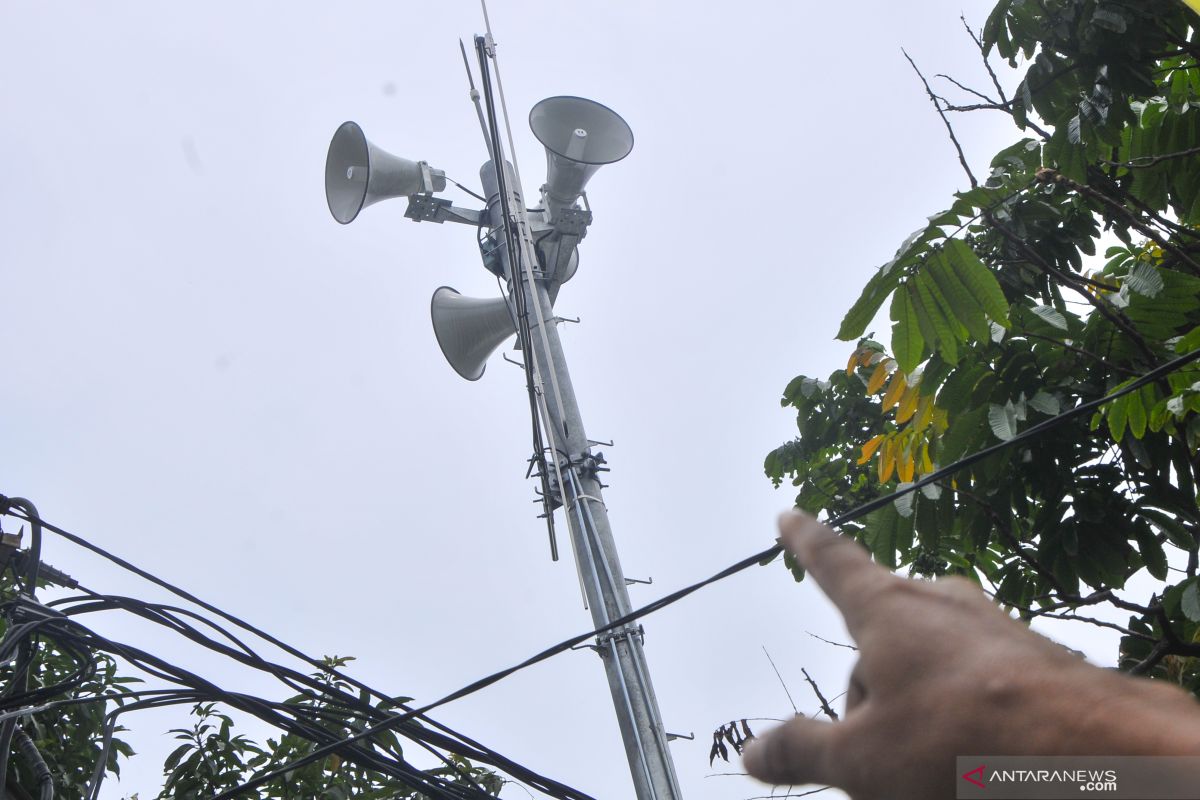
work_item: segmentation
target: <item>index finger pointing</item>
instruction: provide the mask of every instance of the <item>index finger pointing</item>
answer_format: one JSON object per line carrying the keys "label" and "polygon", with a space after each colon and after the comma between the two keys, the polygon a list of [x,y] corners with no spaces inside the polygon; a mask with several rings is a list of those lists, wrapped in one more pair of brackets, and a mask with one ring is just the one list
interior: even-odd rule
{"label": "index finger pointing", "polygon": [[808,515],[789,510],[780,516],[779,521],[782,543],[798,560],[842,613],[852,635],[865,621],[867,609],[877,591],[885,587],[894,578],[889,572],[872,562],[866,551],[856,542],[840,535]]}

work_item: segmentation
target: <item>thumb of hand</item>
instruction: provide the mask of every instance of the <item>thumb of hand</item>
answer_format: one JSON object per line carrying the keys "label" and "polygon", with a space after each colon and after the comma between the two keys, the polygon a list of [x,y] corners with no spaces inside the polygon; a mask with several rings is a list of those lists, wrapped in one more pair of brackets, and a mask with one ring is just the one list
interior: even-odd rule
{"label": "thumb of hand", "polygon": [[834,729],[846,723],[831,724],[798,717],[758,737],[746,745],[743,754],[743,765],[751,776],[768,783],[796,785],[811,783],[836,784],[830,756],[832,741],[838,732]]}

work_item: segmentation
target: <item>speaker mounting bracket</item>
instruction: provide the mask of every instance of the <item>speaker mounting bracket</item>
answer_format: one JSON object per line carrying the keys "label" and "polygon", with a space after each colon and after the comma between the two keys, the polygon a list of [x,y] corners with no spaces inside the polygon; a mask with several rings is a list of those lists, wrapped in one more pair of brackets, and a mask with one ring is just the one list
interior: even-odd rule
{"label": "speaker mounting bracket", "polygon": [[573,207],[561,210],[553,222],[555,231],[564,236],[574,236],[580,239],[584,238],[587,228],[593,220],[592,212],[582,208]]}
{"label": "speaker mounting bracket", "polygon": [[450,200],[439,198],[426,194],[414,194],[409,196],[409,203],[404,216],[416,222],[428,221],[440,224],[448,221],[477,226],[483,223],[483,212],[454,206]]}

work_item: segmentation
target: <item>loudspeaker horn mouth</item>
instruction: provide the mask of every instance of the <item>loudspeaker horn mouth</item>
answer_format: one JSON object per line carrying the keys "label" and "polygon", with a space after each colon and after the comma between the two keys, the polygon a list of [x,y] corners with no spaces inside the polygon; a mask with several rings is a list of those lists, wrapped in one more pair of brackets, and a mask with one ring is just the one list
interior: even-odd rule
{"label": "loudspeaker horn mouth", "polygon": [[345,121],[337,130],[332,138],[327,154],[325,185],[327,203],[331,214],[338,223],[345,225],[353,221],[364,206],[368,187],[370,160],[369,145],[364,133],[359,125],[352,121]]}
{"label": "loudspeaker horn mouth", "polygon": [[575,96],[556,96],[541,100],[530,110],[529,123],[536,138],[549,152],[577,163],[592,166],[600,166],[622,160],[631,152],[634,142],[633,132],[624,119],[613,110],[595,101]]}
{"label": "loudspeaker horn mouth", "polygon": [[431,299],[430,310],[435,336],[445,358],[458,375],[469,381],[477,381],[484,373],[487,360],[496,348],[516,333],[515,323],[508,301],[503,297],[487,299],[465,297],[452,287],[444,286],[436,290]]}

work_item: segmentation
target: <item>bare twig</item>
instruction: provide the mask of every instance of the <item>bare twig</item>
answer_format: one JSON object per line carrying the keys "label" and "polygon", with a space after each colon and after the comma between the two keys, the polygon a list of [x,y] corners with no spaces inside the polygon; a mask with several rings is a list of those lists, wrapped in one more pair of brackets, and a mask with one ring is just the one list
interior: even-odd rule
{"label": "bare twig", "polygon": [[1067,612],[1058,612],[1040,615],[1046,618],[1083,622],[1089,624],[1114,630],[1124,635],[1152,642],[1157,641],[1155,637],[1133,631],[1125,627],[1102,620]]}
{"label": "bare twig", "polygon": [[995,72],[988,61],[986,49],[981,36],[977,34],[970,26],[965,18],[965,15],[960,15],[960,19],[968,35],[972,40],[980,51],[981,59],[1001,100],[1007,104],[1008,100]]}
{"label": "bare twig", "polygon": [[769,653],[763,645],[762,649],[773,669],[794,711],[798,715],[800,713],[792,697],[788,688]]}
{"label": "bare twig", "polygon": [[988,96],[963,84],[949,75],[938,73],[934,77],[943,79],[965,92],[979,98],[989,105],[999,107],[1000,103]]}
{"label": "bare twig", "polygon": [[902,48],[902,53],[922,82],[929,97],[948,132],[950,138],[956,150],[960,163],[968,177],[972,188],[978,187],[978,182],[968,164],[961,146],[938,97],[932,90],[927,80],[910,56]]}
{"label": "bare twig", "polygon": [[846,648],[855,651],[859,650],[856,646],[829,640],[815,634],[809,631],[804,632],[811,637],[819,640],[823,642],[834,646]]}
{"label": "bare twig", "polygon": [[821,710],[832,720],[837,721],[839,718],[836,712],[830,707],[829,702],[824,696],[815,681],[809,675],[803,667],[802,672],[807,682],[809,683],[821,704]]}
{"label": "bare twig", "polygon": [[1152,167],[1159,163],[1200,153],[1200,146],[1178,151],[1136,158],[1126,162],[1106,160],[1102,162],[1112,166],[1134,169]]}

